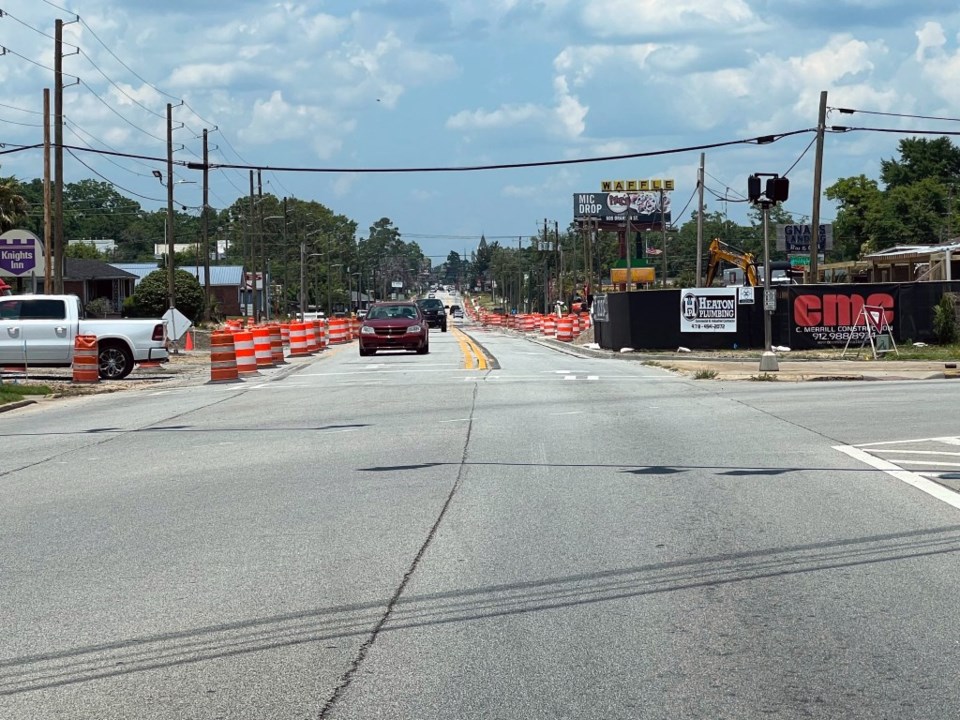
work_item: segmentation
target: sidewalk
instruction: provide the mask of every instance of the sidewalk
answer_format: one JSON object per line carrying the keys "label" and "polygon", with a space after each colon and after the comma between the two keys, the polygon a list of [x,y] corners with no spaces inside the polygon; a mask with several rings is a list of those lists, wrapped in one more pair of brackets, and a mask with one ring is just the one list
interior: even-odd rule
{"label": "sidewalk", "polygon": [[741,356],[718,356],[705,351],[690,353],[616,352],[573,343],[560,342],[555,339],[518,333],[533,342],[564,352],[585,357],[595,357],[631,361],[664,368],[691,377],[713,373],[709,380],[772,380],[792,382],[812,381],[865,380],[927,380],[958,376],[957,370],[945,370],[945,364],[939,361],[858,360],[840,359],[841,350],[837,349],[837,358],[815,359],[790,359],[789,354],[778,355],[779,371],[764,373],[759,370],[760,361],[759,353]]}

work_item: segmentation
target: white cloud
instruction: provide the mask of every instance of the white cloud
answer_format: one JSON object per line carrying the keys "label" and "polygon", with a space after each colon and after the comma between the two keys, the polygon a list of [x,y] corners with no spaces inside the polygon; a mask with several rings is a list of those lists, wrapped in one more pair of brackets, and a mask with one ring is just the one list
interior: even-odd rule
{"label": "white cloud", "polygon": [[946,38],[943,28],[940,23],[934,22],[927,22],[920,30],[915,33],[918,40],[916,54],[916,60],[922,63],[927,55],[928,50],[934,51],[932,55],[939,55],[943,47],[946,43]]}
{"label": "white cloud", "polygon": [[534,120],[542,120],[546,114],[543,108],[532,104],[522,105],[505,105],[493,111],[487,111],[482,109],[471,111],[464,110],[449,118],[446,124],[449,129],[466,130],[478,129],[483,130],[508,128]]}
{"label": "white cloud", "polygon": [[590,31],[601,37],[682,33],[686,34],[703,29],[723,29],[736,32],[758,31],[761,23],[744,0],[674,0],[670,3],[659,0],[585,0],[581,13],[582,21]]}

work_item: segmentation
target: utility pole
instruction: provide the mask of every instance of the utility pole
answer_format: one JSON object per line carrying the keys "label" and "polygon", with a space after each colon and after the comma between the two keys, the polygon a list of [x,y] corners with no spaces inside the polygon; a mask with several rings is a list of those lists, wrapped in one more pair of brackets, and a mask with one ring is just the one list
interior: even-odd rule
{"label": "utility pole", "polygon": [[210,250],[209,245],[209,221],[208,217],[209,201],[208,130],[204,127],[202,141],[203,163],[202,181],[203,185],[202,192],[202,211],[203,215],[202,228],[204,255],[204,308],[203,317],[205,321],[209,322],[211,318]]}
{"label": "utility pole", "polygon": [[256,303],[257,279],[255,269],[255,254],[254,250],[255,246],[254,225],[254,170],[249,170],[249,205],[247,254],[249,259],[251,280],[251,296],[249,305],[250,311],[256,319]]}
{"label": "utility pole", "polygon": [[661,186],[660,193],[660,212],[662,236],[662,262],[663,280],[662,285],[664,289],[667,287],[667,230],[665,218],[665,191]]}
{"label": "utility pole", "polygon": [[696,277],[695,288],[701,287],[702,277],[702,262],[704,213],[705,153],[701,153],[698,171],[698,210],[697,233],[696,260]]}
{"label": "utility pole", "polygon": [[[550,313],[549,271],[549,249],[545,249],[543,253],[544,263],[544,314]],[[548,231],[547,219],[545,217],[544,223],[543,248],[549,248]]]}
{"label": "utility pole", "polygon": [[626,211],[624,245],[626,260],[626,292],[632,291],[632,259],[631,236],[632,232],[631,228],[632,196],[628,195],[628,205]]}
{"label": "utility pole", "polygon": [[259,321],[262,315],[268,319],[268,285],[265,249],[263,212],[262,173],[258,168],[257,173],[257,232],[255,238],[256,245],[259,250],[259,257],[256,263],[261,274],[261,283],[262,295],[257,302],[259,310],[254,314]]}
{"label": "utility pole", "polygon": [[43,100],[44,126],[43,130],[44,144],[43,162],[44,166],[43,189],[43,199],[44,205],[43,212],[44,234],[44,294],[50,294],[54,293],[52,270],[51,250],[53,249],[52,211],[51,204],[51,165],[50,90],[46,87],[43,91]]}
{"label": "utility pole", "polygon": [[53,233],[54,265],[54,293],[59,294],[64,293],[64,247],[63,196],[64,171],[63,166],[63,74],[62,70],[63,60],[63,21],[59,19],[55,20],[54,98],[54,229]]}
{"label": "utility pole", "polygon": [[564,269],[563,258],[563,254],[560,242],[558,226],[558,221],[555,221],[555,240],[558,256],[558,300],[562,302],[564,298],[563,273]]}
{"label": "utility pole", "polygon": [[172,104],[167,103],[166,108],[167,167],[167,181],[166,185],[167,195],[167,260],[168,282],[168,307],[173,310],[176,306],[175,267],[174,196],[173,154],[172,127]]}
{"label": "utility pole", "polygon": [[282,211],[283,219],[282,241],[283,249],[283,260],[284,264],[283,271],[283,281],[282,306],[278,310],[281,315],[287,315],[289,301],[287,296],[289,284],[289,268],[288,247],[287,224],[288,204],[286,195],[283,199]]}
{"label": "utility pole", "polygon": [[827,91],[821,91],[819,106],[816,141],[815,162],[813,185],[813,195],[811,221],[812,225],[811,232],[810,255],[808,281],[812,284],[818,283],[818,262],[819,242],[820,206],[822,179],[822,169],[826,115],[827,101]]}

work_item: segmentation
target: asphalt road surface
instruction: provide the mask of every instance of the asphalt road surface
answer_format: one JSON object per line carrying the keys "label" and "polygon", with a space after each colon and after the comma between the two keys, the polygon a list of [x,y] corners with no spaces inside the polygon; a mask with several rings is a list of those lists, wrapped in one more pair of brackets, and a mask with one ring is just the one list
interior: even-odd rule
{"label": "asphalt road surface", "polygon": [[959,385],[950,381],[790,384],[695,381],[634,363],[574,357],[504,333],[463,326],[498,362],[480,370],[458,330],[431,333],[430,355],[382,354],[361,360],[353,343],[240,384],[212,384],[76,398],[0,414],[0,719],[424,718],[948,718],[960,716],[960,601],[960,503],[950,485],[960,464]]}

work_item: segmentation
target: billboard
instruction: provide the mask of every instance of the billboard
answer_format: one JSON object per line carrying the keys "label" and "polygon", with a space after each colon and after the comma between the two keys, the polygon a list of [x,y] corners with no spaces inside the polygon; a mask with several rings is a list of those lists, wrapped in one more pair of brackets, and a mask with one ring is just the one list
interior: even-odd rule
{"label": "billboard", "polygon": [[848,343],[859,344],[866,338],[868,330],[863,312],[864,306],[881,308],[886,323],[897,328],[900,311],[900,286],[895,284],[872,284],[865,288],[854,286],[789,286],[790,326],[790,346],[799,349],[839,346]]}
{"label": "billboard", "polygon": [[680,332],[736,333],[737,327],[738,287],[727,288],[692,288],[680,290]]}
{"label": "billboard", "polygon": [[0,277],[28,277],[34,275],[44,275],[44,254],[42,241],[30,231],[14,229],[0,235]]}
{"label": "billboard", "polygon": [[[575,220],[597,219],[601,222],[620,223],[625,222],[628,211],[632,222],[640,224],[671,223],[670,206],[670,197],[667,193],[653,192],[601,192],[599,193],[578,193],[573,196],[573,214]],[[664,203],[661,210],[661,198]]]}
{"label": "billboard", "polygon": [[[811,250],[812,230],[812,224],[776,224],[776,249],[792,254],[804,254],[809,255]],[[818,245],[818,252],[822,253],[833,248],[833,225],[829,224],[819,224]]]}

